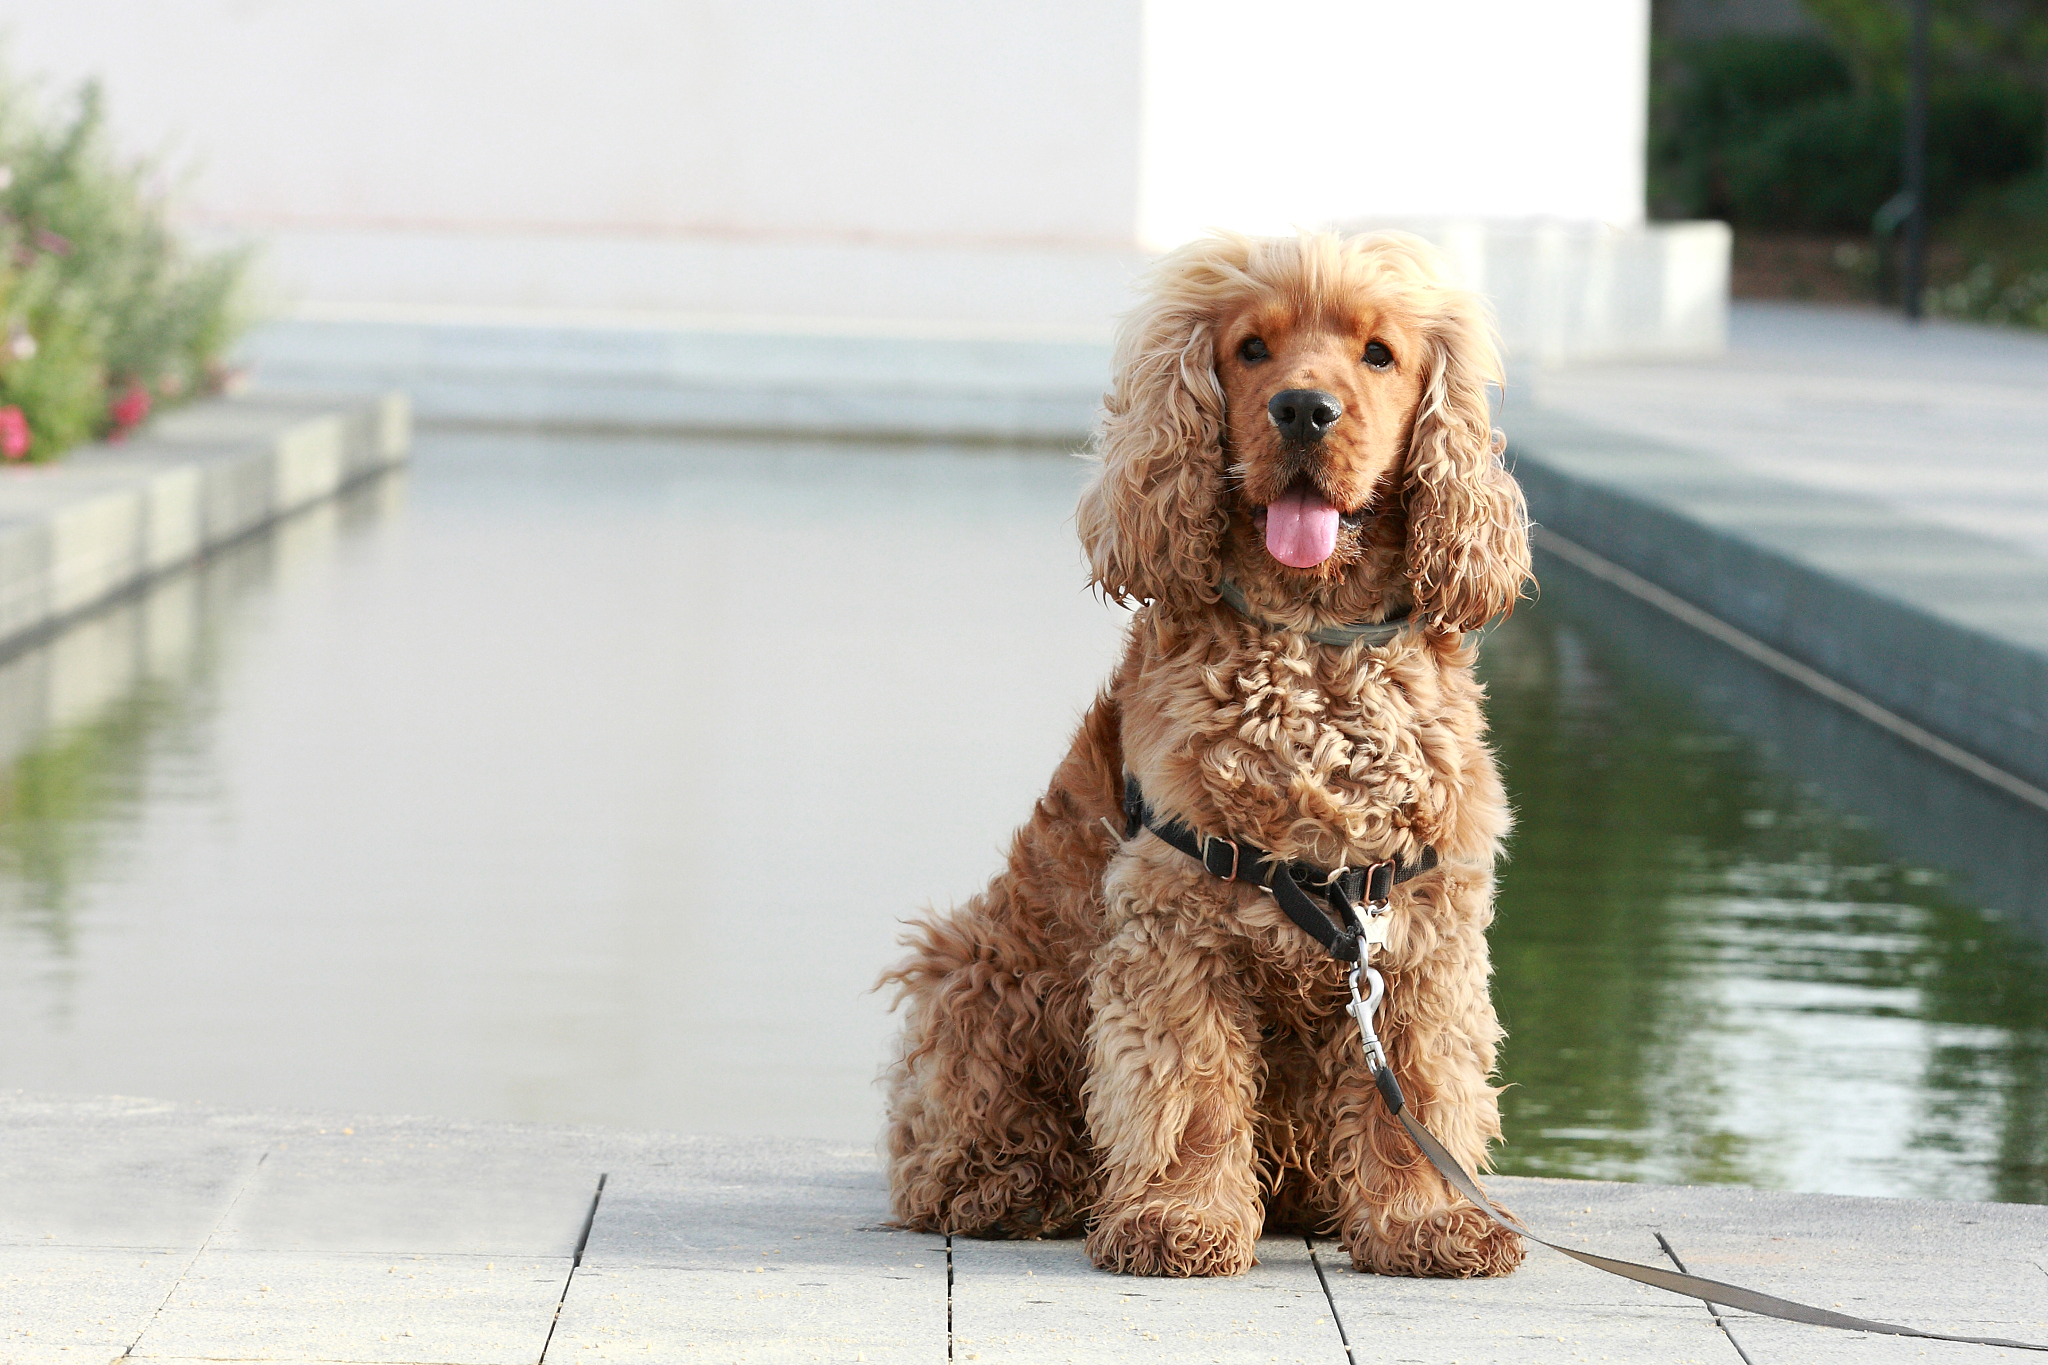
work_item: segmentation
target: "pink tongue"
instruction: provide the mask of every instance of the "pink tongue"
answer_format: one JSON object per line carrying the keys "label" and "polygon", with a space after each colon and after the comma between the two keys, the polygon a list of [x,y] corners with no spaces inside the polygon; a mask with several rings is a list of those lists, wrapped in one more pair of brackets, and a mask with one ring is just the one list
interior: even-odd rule
{"label": "pink tongue", "polygon": [[1295,568],[1311,568],[1323,562],[1333,552],[1338,528],[1339,512],[1313,491],[1297,488],[1291,489],[1268,507],[1265,534],[1266,545],[1270,553],[1282,563]]}

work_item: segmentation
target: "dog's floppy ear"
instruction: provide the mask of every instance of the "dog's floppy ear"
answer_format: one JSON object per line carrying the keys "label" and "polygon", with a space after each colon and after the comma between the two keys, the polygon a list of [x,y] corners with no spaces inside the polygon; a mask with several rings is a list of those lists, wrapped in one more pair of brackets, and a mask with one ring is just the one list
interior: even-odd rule
{"label": "dog's floppy ear", "polygon": [[1408,522],[1407,562],[1412,594],[1419,612],[1447,629],[1470,630],[1511,609],[1531,574],[1526,506],[1521,490],[1501,461],[1501,447],[1492,426],[1486,386],[1500,383],[1501,367],[1484,309],[1475,295],[1447,288],[1428,327],[1432,356],[1410,443],[1406,483]]}
{"label": "dog's floppy ear", "polygon": [[1218,301],[1240,281],[1245,239],[1218,236],[1183,248],[1160,260],[1149,281],[1148,301],[1124,320],[1116,341],[1112,382],[1093,452],[1100,465],[1081,498],[1075,519],[1095,584],[1113,600],[1214,599],[1218,552],[1224,530],[1222,433],[1225,402],[1212,357],[1214,314]]}

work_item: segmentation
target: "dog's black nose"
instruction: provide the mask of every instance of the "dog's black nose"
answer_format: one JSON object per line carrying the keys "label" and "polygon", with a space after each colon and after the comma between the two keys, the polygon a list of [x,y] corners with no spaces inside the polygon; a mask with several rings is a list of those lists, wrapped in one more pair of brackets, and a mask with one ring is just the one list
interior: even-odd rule
{"label": "dog's black nose", "polygon": [[1321,390],[1291,389],[1275,394],[1268,404],[1269,416],[1284,439],[1291,442],[1312,443],[1321,440],[1342,416],[1342,404],[1334,395]]}

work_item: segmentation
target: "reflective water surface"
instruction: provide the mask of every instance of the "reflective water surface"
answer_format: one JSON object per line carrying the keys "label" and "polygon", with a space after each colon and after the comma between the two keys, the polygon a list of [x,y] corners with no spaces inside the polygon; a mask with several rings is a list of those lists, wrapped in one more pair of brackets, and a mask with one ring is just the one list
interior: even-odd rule
{"label": "reflective water surface", "polygon": [[[414,467],[107,610],[0,668],[0,1086],[208,1101],[867,1139],[878,1127],[887,1002],[868,990],[907,911],[970,894],[987,876],[1113,658],[1122,615],[1087,596],[1069,522],[1079,464],[1044,452],[424,436]],[[2048,994],[2035,822],[1549,563],[1541,600],[1493,632],[1484,647],[1496,733],[1520,816],[1494,933],[1497,997],[1507,1026],[1506,1171],[2030,1200],[2048,1199]]]}
{"label": "reflective water surface", "polygon": [[[1864,793],[1844,788],[1841,767],[1793,768],[1783,751],[1812,729],[1748,738],[1722,725],[1693,673],[1682,687],[1645,664],[1678,626],[1601,641],[1606,604],[1556,562],[1544,564],[1543,602],[1492,632],[1485,649],[1494,731],[1520,817],[1492,935],[1496,1000],[1506,1026],[1503,1171],[1692,1183],[1737,1181],[1816,1191],[2040,1201],[2048,1198],[2048,956],[2021,917],[1984,898],[1970,861],[1999,857],[1997,818],[2028,825],[2016,812],[1985,811],[1984,839],[1945,845],[1961,871],[1898,854],[1904,839],[1851,808]],[[1990,794],[1959,789],[1967,781],[1891,754],[1897,783],[1950,784],[1930,798],[1993,804]],[[1793,709],[1773,719],[1787,727],[1845,721]],[[1752,697],[1775,684],[1766,676],[1734,679]]]}

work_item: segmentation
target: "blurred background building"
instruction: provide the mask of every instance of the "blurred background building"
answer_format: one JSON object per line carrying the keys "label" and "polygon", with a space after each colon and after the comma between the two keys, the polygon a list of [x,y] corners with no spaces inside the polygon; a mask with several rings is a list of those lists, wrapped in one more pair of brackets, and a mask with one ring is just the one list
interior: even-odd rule
{"label": "blurred background building", "polygon": [[1509,342],[1523,358],[1713,352],[1724,335],[1728,239],[1719,225],[1645,222],[1650,0],[1577,0],[1570,4],[1300,0],[1254,7],[1203,0],[1052,0],[1032,5],[605,0],[572,8],[529,0],[203,0],[175,7],[135,0],[10,1],[13,63],[59,84],[103,80],[122,144],[194,169],[180,202],[184,223],[205,238],[259,241],[276,303],[298,319],[666,325],[1100,338],[1147,257],[1214,227],[1281,233],[1297,226],[1405,225],[1438,239],[1498,302]]}

